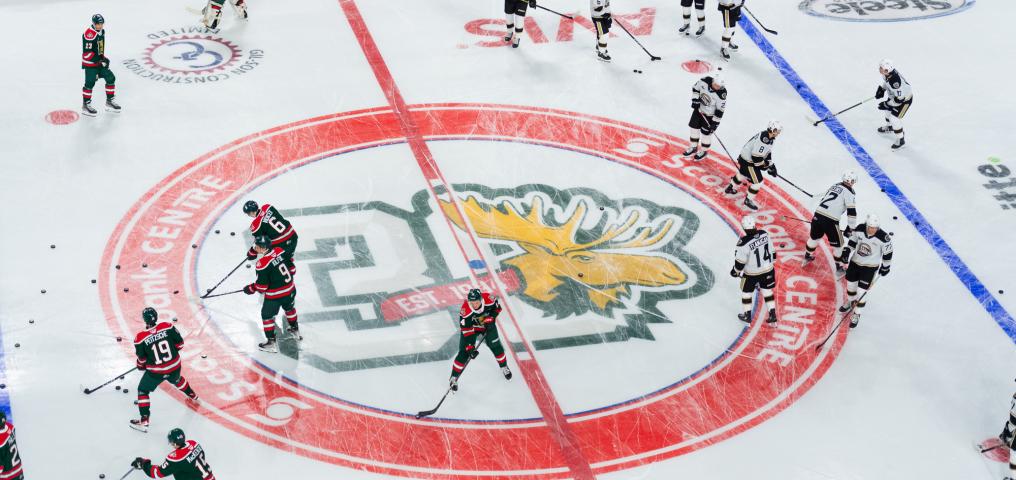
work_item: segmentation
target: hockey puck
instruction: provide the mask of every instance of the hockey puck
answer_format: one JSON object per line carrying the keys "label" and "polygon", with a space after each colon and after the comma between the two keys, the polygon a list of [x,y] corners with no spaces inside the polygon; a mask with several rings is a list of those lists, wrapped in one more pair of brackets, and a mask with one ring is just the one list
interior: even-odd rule
{"label": "hockey puck", "polygon": [[91,279],[91,283],[94,284],[96,283],[96,279]]}
{"label": "hockey puck", "polygon": [[118,342],[122,342],[122,337],[118,336],[116,338],[117,343]]}
{"label": "hockey puck", "polygon": [[178,321],[179,320],[175,317],[173,317],[172,320],[174,323]]}
{"label": "hockey puck", "polygon": [[6,384],[4,384],[0,383],[0,389],[4,389],[6,388]]}
{"label": "hockey puck", "polygon": [[235,232],[230,232],[230,236],[235,236]]}
{"label": "hockey puck", "polygon": [[124,292],[128,292],[129,290],[129,288],[125,287],[123,290]]}
{"label": "hockey puck", "polygon": [[578,277],[582,278],[583,276],[584,278],[584,274],[580,272],[579,274],[578,272]]}
{"label": "hockey puck", "polygon": [[115,390],[121,390],[122,387],[118,385],[116,387],[115,385]]}
{"label": "hockey puck", "polygon": [[1001,289],[999,290],[998,291],[999,294],[1004,294],[1004,290]]}
{"label": "hockey puck", "polygon": [[603,211],[604,209],[603,205],[602,207],[601,205],[599,208],[600,211]]}
{"label": "hockey puck", "polygon": [[99,474],[99,478],[102,479],[106,478],[105,477],[105,475],[103,474]]}
{"label": "hockey puck", "polygon": [[196,249],[197,247],[197,245],[196,244],[192,244],[192,248]]}
{"label": "hockey puck", "polygon": [[177,294],[179,293],[179,290],[173,290],[175,291],[172,293]]}
{"label": "hockey puck", "polygon": [[893,219],[894,220],[898,220],[898,216],[895,216],[894,214]]}
{"label": "hockey puck", "polygon": [[142,263],[142,268],[147,268],[148,266],[148,264],[146,263]]}
{"label": "hockey puck", "polygon": [[248,268],[251,268],[251,266],[252,265],[248,264],[247,263],[246,268],[250,269]]}
{"label": "hockey puck", "polygon": [[29,322],[30,324],[34,324],[34,319],[30,319]]}
{"label": "hockey puck", "polygon": [[119,270],[121,268],[119,264],[117,264],[116,266],[115,264],[115,269]]}
{"label": "hockey puck", "polygon": [[124,388],[122,389],[123,393],[127,394],[129,390],[127,389],[129,388]]}
{"label": "hockey puck", "polygon": [[42,294],[45,294],[46,292],[45,288],[44,290],[43,288],[41,291]]}
{"label": "hockey puck", "polygon": [[202,359],[206,359],[207,357],[207,355],[206,354],[202,354],[201,357]]}
{"label": "hockey puck", "polygon": [[633,69],[633,73],[638,73],[638,70],[637,69]]}
{"label": "hockey puck", "polygon": [[50,247],[51,249],[55,249],[56,248],[55,244],[51,244]]}
{"label": "hockey puck", "polygon": [[20,347],[20,343],[15,343],[15,347],[18,348]]}
{"label": "hockey puck", "polygon": [[216,231],[215,229],[215,234],[219,234],[220,232],[221,231],[217,229]]}

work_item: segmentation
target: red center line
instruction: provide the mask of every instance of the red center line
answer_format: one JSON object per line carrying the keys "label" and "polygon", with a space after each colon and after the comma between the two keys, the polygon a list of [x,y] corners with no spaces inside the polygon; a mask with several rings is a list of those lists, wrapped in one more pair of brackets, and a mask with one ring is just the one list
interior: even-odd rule
{"label": "red center line", "polygon": [[[457,205],[457,214],[463,215],[450,185],[443,177],[404,100],[354,0],[338,0],[354,34],[383,92],[400,123],[404,134],[422,172],[428,182],[428,188],[435,200],[439,201],[433,186],[438,182],[445,187],[451,199]],[[528,342],[524,337],[515,316],[505,302],[506,310],[523,342],[528,353],[525,359],[520,359],[509,343],[505,343],[522,371],[535,402],[557,441],[563,457],[574,478],[584,480],[594,478],[590,464],[582,455],[581,447],[569,426],[563,412],[555,398]],[[442,213],[467,263],[470,259],[460,241],[451,220],[442,208]],[[475,234],[467,228],[467,233],[478,254],[482,255]],[[489,274],[494,274],[489,263],[485,263]],[[507,298],[499,285],[499,296]],[[463,225],[469,225],[463,216]],[[470,266],[470,275],[476,280]]]}

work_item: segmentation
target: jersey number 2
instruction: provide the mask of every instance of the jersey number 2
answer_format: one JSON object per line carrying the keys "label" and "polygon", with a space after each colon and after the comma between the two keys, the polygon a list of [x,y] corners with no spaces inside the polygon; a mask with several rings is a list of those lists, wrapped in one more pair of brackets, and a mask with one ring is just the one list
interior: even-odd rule
{"label": "jersey number 2", "polygon": [[821,207],[827,209],[831,207],[827,204],[830,202],[834,200],[839,196],[837,192],[829,192],[827,196],[824,198],[820,204]]}

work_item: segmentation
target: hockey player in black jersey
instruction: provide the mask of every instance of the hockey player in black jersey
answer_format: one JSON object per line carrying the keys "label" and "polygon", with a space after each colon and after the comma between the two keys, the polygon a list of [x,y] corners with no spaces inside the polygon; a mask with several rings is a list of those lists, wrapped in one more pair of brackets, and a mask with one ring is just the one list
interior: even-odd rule
{"label": "hockey player in black jersey", "polygon": [[[243,207],[244,213],[253,218],[250,228],[251,234],[256,238],[260,236],[267,236],[271,241],[271,247],[280,247],[284,250],[284,254],[290,273],[295,275],[296,270],[293,258],[298,242],[298,236],[296,231],[288,220],[284,218],[275,207],[269,204],[259,206],[254,200],[248,200]],[[258,254],[253,245],[247,252],[247,260],[254,260]]]}
{"label": "hockey player in black jersey", "polygon": [[184,432],[179,428],[173,428],[168,435],[169,444],[175,449],[168,454],[164,462],[160,465],[153,465],[150,459],[141,457],[135,458],[131,466],[144,472],[149,478],[162,478],[172,476],[177,480],[215,480],[215,476],[206,460],[203,447],[194,440],[187,440]]}
{"label": "hockey player in black jersey", "polygon": [[268,236],[260,236],[255,238],[254,250],[261,256],[256,265],[256,281],[243,288],[245,294],[263,293],[264,298],[261,314],[263,329],[267,341],[258,344],[259,349],[268,352],[278,352],[275,318],[280,309],[284,311],[288,325],[288,333],[297,341],[302,340],[299,330],[297,311],[295,307],[296,289],[292,274],[285,259],[284,250],[277,246],[273,247]]}

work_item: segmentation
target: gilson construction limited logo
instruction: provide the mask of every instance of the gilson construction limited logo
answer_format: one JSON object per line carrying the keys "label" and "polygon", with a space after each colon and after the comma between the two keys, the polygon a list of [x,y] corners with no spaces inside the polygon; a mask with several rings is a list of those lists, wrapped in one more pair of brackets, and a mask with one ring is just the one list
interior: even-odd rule
{"label": "gilson construction limited logo", "polygon": [[128,70],[146,79],[168,83],[200,84],[220,81],[249,72],[259,65],[264,55],[263,50],[255,49],[249,50],[246,54],[236,45],[230,41],[217,36],[218,30],[192,26],[151,33],[147,37],[155,41],[145,51],[140,59],[127,59],[123,63]]}
{"label": "gilson construction limited logo", "polygon": [[[183,369],[202,401],[187,407],[250,440],[342,467],[417,478],[583,478],[642,465],[701,449],[760,424],[790,406],[827,372],[850,331],[842,328],[823,350],[814,348],[840,318],[835,309],[845,296],[826,246],[817,261],[802,266],[808,224],[780,219],[808,217],[808,208],[772,182],[764,186],[756,219],[777,245],[778,324],[766,325],[759,311],[749,326],[735,319],[741,303],[738,282],[722,274],[732,266],[744,196],[722,193],[734,169],[732,160],[712,154],[699,163],[681,158],[686,140],[623,122],[566,111],[520,106],[477,104],[411,105],[406,112],[433,154],[433,163],[418,162],[407,145],[399,116],[388,107],[345,112],[283,125],[236,140],[185,165],[143,195],[120,222],[105,248],[100,286],[110,329],[124,337],[144,327],[139,314],[146,305],[173,319],[186,338]],[[299,232],[295,281],[302,343],[281,333],[279,354],[261,352],[260,298],[240,294],[198,299],[241,259],[251,242],[240,207],[247,198],[275,205]],[[516,377],[506,383],[486,346],[436,416],[417,420],[415,412],[431,407],[444,390],[459,341],[457,311],[473,285],[499,296],[505,310],[496,322]],[[226,293],[254,280],[253,269],[241,268],[219,288]]]}
{"label": "gilson construction limited logo", "polygon": [[838,20],[864,22],[885,22],[906,21],[931,18],[957,13],[973,6],[976,0],[819,0],[805,0],[800,3],[799,8],[806,13],[811,15]]}

